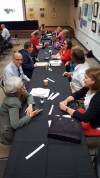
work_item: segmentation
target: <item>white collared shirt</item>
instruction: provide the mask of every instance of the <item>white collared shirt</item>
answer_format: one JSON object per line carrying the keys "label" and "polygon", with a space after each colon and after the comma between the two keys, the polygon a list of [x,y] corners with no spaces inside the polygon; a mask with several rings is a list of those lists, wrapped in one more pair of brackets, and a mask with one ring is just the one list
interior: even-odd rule
{"label": "white collared shirt", "polygon": [[89,106],[90,102],[92,98],[95,94],[96,93],[94,93],[90,90],[89,90],[86,95],[85,97],[84,104],[85,109],[87,110]]}
{"label": "white collared shirt", "polygon": [[89,67],[88,63],[86,62],[82,64],[78,64],[75,68],[72,74],[72,81],[70,83],[71,88],[72,92],[73,93],[79,90],[83,87],[84,87],[84,78],[85,72]]}
{"label": "white collared shirt", "polygon": [[[3,74],[3,82],[6,83],[4,82],[10,78],[10,77],[15,76],[19,76],[18,68],[15,64],[11,62],[11,63],[8,64],[5,68]],[[25,80],[25,81],[29,82],[30,80],[23,72],[21,65],[19,68],[20,72],[20,78]]]}
{"label": "white collared shirt", "polygon": [[11,36],[10,33],[7,28],[4,28],[2,31],[1,36],[2,36],[4,40],[6,40]]}

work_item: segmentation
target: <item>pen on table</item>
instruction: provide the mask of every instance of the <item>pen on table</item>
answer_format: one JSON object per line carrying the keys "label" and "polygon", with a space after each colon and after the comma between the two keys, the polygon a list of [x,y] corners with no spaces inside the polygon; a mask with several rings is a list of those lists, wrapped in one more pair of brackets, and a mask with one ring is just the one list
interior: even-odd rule
{"label": "pen on table", "polygon": [[58,93],[57,93],[51,97],[50,96],[50,100],[54,100],[56,97],[60,95],[59,91]]}
{"label": "pen on table", "polygon": [[47,99],[48,100],[53,96],[54,92],[52,92]]}
{"label": "pen on table", "polygon": [[41,144],[38,148],[25,157],[26,161],[27,160],[37,153],[39,151],[45,146],[45,144]]}
{"label": "pen on table", "polygon": [[51,115],[54,107],[54,105],[51,105],[50,111],[49,111],[48,115]]}

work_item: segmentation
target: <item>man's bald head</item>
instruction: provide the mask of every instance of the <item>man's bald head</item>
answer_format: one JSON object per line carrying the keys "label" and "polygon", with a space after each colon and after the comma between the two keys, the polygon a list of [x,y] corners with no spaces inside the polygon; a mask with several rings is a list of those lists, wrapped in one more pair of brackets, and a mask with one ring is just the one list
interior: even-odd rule
{"label": "man's bald head", "polygon": [[15,52],[13,55],[13,59],[12,59],[14,64],[18,67],[22,65],[22,59],[23,61],[22,56],[19,52]]}
{"label": "man's bald head", "polygon": [[5,25],[3,24],[1,24],[1,29],[4,29],[5,27]]}

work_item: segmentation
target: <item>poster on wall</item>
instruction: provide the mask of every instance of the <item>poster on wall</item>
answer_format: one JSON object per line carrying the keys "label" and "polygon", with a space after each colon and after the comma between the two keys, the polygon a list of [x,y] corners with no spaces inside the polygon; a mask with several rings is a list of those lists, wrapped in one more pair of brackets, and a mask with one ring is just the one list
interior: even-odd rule
{"label": "poster on wall", "polygon": [[83,3],[81,9],[81,18],[84,14],[84,11],[85,7]]}
{"label": "poster on wall", "polygon": [[45,16],[45,9],[44,8],[40,8],[40,18],[44,18]]}
{"label": "poster on wall", "polygon": [[84,6],[84,16],[87,16],[88,12],[88,4],[85,3]]}
{"label": "poster on wall", "polygon": [[93,20],[92,22],[92,26],[91,30],[95,33],[96,33],[96,28],[97,24],[96,21]]}
{"label": "poster on wall", "polygon": [[89,4],[88,7],[88,16],[87,14],[88,18],[88,22],[89,20],[91,23],[92,19],[92,6],[93,8],[92,4]]}
{"label": "poster on wall", "polygon": [[93,16],[96,17],[98,16],[99,4],[99,2],[94,2],[93,7]]}
{"label": "poster on wall", "polygon": [[34,10],[33,8],[28,8],[27,11],[27,15],[26,13],[27,20],[34,20],[35,19]]}
{"label": "poster on wall", "polygon": [[51,14],[52,18],[56,18],[56,10],[57,9],[53,8]]}

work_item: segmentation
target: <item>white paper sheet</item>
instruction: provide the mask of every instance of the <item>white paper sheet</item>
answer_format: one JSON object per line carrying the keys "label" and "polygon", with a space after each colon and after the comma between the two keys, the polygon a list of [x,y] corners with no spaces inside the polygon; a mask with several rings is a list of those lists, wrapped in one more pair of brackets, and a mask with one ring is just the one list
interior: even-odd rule
{"label": "white paper sheet", "polygon": [[33,65],[36,67],[44,67],[49,65],[49,63],[47,62],[37,62]]}
{"label": "white paper sheet", "polygon": [[50,90],[51,89],[38,88],[33,88],[30,93],[31,95],[32,93],[32,96],[42,97],[45,98],[49,96]]}
{"label": "white paper sheet", "polygon": [[48,63],[52,66],[61,66],[62,63],[61,60],[52,60]]}

